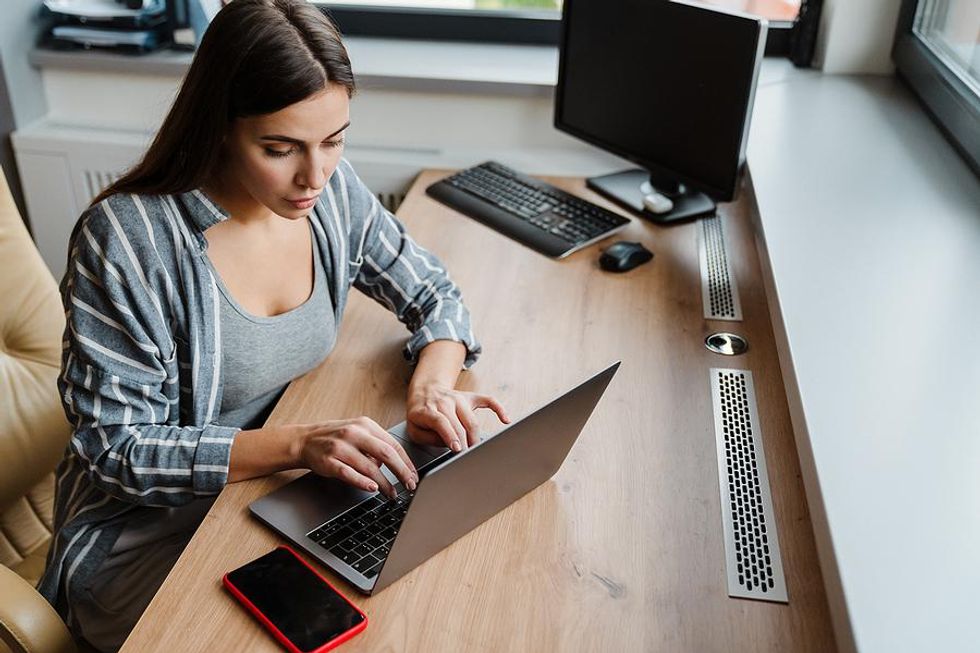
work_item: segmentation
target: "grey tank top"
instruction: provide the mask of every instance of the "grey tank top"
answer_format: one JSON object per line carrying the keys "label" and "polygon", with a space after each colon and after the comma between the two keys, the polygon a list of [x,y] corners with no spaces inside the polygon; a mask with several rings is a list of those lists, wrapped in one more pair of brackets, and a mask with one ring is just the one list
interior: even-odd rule
{"label": "grey tank top", "polygon": [[[216,423],[246,429],[261,428],[289,382],[319,365],[331,351],[336,341],[336,326],[328,282],[317,247],[312,246],[314,261],[314,285],[310,297],[301,305],[283,314],[267,317],[251,315],[234,299],[209,261],[220,291],[220,327],[221,331],[223,392],[221,407]],[[169,568],[176,559],[168,549],[159,547],[160,542],[175,541],[177,556],[214,501],[214,496],[196,500],[187,505],[167,508],[143,508],[129,520],[97,574],[100,580],[89,589],[95,599],[106,605],[118,597],[120,604],[154,565]],[[115,586],[120,595],[116,597],[110,586]]]}
{"label": "grey tank top", "polygon": [[314,282],[312,294],[303,304],[283,314],[267,317],[251,315],[235,300],[212,266],[219,289],[223,392],[217,424],[248,429],[261,427],[290,381],[317,367],[331,351],[336,341],[336,327],[328,283],[318,249],[312,246],[314,261]]}

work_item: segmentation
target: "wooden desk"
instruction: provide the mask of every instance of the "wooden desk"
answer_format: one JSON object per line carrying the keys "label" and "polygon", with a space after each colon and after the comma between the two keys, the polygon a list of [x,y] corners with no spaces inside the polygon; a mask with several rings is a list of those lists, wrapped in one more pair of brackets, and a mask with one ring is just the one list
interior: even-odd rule
{"label": "wooden desk", "polygon": [[[835,649],[755,247],[752,215],[756,206],[750,188],[736,204],[723,206],[745,319],[736,329],[752,344],[748,354],[725,360],[703,348],[705,335],[733,324],[705,322],[702,314],[696,223],[661,228],[636,219],[621,237],[644,242],[657,254],[652,262],[620,276],[600,271],[595,246],[556,263],[430,200],[422,191],[446,171],[426,171],[419,177],[398,213],[415,237],[444,261],[463,292],[485,351],[480,362],[460,379],[463,387],[493,393],[518,417],[617,359],[624,363],[560,471],[556,476],[376,596],[367,599],[326,571],[369,616],[368,630],[343,646],[343,651],[831,651]],[[123,648],[123,652],[277,651],[282,649],[221,589],[220,576],[283,541],[249,516],[247,504],[299,474],[294,472],[227,486]],[[789,595],[789,605],[728,598],[708,369],[712,367],[743,367],[753,371]],[[355,292],[347,310],[334,353],[320,367],[292,384],[269,419],[281,423],[369,415],[385,426],[402,421],[409,369],[399,354],[407,331],[382,308]],[[578,179],[547,178],[552,183],[609,207]]]}

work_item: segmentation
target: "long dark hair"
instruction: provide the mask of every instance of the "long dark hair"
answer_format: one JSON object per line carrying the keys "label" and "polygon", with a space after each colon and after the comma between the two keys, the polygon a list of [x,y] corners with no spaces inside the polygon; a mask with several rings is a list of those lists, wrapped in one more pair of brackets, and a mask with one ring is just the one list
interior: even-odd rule
{"label": "long dark hair", "polygon": [[236,118],[272,113],[321,91],[330,83],[344,87],[351,98],[355,93],[355,83],[348,56],[338,29],[321,10],[303,0],[234,0],[219,11],[207,29],[174,103],[142,160],[92,200],[91,207],[115,193],[168,194],[185,192],[199,187],[208,181],[219,162],[221,143]]}

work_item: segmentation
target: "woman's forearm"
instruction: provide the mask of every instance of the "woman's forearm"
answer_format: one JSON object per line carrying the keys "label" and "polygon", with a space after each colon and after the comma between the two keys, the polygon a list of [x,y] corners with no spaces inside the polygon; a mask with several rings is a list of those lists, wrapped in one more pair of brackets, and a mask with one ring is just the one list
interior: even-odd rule
{"label": "woman's forearm", "polygon": [[479,423],[474,413],[477,409],[486,408],[494,410],[503,423],[508,423],[509,419],[498,401],[489,395],[454,389],[467,354],[465,345],[454,341],[440,340],[432,343],[421,350],[417,367],[410,382],[407,400],[407,433],[414,442],[434,446],[446,446],[457,452],[475,444],[481,439]]}
{"label": "woman's forearm", "polygon": [[228,482],[234,482],[267,475],[280,471],[302,467],[301,454],[303,439],[303,425],[283,425],[251,430],[240,431],[235,437],[231,450],[229,467]]}
{"label": "woman's forearm", "polygon": [[450,389],[454,388],[466,357],[466,349],[464,345],[458,342],[446,340],[438,340],[429,344],[420,351],[417,365],[409,384],[409,397],[415,392],[427,386],[437,386]]}
{"label": "woman's forearm", "polygon": [[[305,467],[302,454],[304,445],[312,425],[293,424],[241,431],[235,436],[230,455],[228,483],[268,475],[280,471]],[[435,387],[450,389],[454,388],[465,359],[466,347],[456,341],[438,340],[421,349],[418,362],[409,385],[409,397],[428,388]]]}

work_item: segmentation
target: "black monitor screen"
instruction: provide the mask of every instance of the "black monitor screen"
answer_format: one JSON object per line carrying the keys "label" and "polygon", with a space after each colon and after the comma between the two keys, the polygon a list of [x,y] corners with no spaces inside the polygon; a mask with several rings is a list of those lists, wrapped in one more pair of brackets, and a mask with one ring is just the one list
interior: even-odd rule
{"label": "black monitor screen", "polygon": [[563,40],[555,119],[556,127],[641,165],[660,176],[685,183],[721,199],[731,199],[744,155],[744,138],[747,133],[748,115],[764,39],[765,21],[662,0],[565,0],[563,12]]}

